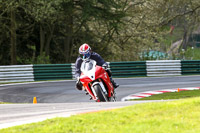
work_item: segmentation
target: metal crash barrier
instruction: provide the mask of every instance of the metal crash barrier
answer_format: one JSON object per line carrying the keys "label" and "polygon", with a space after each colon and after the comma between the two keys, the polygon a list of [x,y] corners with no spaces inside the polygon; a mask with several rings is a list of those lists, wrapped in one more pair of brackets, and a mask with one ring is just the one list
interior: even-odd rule
{"label": "metal crash barrier", "polygon": [[147,71],[147,76],[166,76],[177,75],[181,75],[181,61],[179,60],[158,60],[156,61],[146,61]]}
{"label": "metal crash barrier", "polygon": [[30,81],[34,81],[33,69],[33,65],[8,65],[6,66],[0,66],[0,83],[15,82],[21,82]]}
{"label": "metal crash barrier", "polygon": [[[193,75],[200,74],[200,60],[188,60],[184,61],[178,60],[152,60],[150,61],[140,61],[118,62],[108,62],[109,66],[109,68],[112,72],[113,77],[116,78],[122,78],[137,77],[156,76],[189,75]],[[75,70],[75,66],[73,62],[68,64],[46,64],[24,65],[12,65],[0,66],[0,83],[17,82],[37,81],[54,80],[59,80],[74,79]]]}

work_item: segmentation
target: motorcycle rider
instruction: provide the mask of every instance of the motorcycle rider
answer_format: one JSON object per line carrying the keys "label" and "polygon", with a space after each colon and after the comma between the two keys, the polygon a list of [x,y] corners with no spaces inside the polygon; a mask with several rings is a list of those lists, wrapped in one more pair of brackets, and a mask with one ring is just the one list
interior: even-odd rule
{"label": "motorcycle rider", "polygon": [[76,84],[76,88],[79,90],[82,90],[82,86],[83,86],[79,79],[80,75],[81,75],[81,71],[80,68],[83,61],[83,59],[87,59],[88,58],[96,61],[98,66],[102,66],[106,71],[108,74],[110,78],[111,83],[112,83],[114,88],[117,88],[119,85],[113,81],[111,72],[108,68],[108,65],[101,56],[97,53],[92,51],[89,45],[85,43],[80,46],[79,51],[80,56],[78,56],[75,64],[75,77],[77,80]]}

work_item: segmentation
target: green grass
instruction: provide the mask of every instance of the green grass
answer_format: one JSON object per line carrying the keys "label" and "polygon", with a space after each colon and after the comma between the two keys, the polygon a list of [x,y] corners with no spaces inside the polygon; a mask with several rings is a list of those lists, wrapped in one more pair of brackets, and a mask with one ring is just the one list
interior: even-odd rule
{"label": "green grass", "polygon": [[0,103],[1,104],[11,104],[13,103],[1,102]]}
{"label": "green grass", "polygon": [[139,104],[123,108],[110,111],[104,111],[96,113],[85,114],[73,116],[68,118],[60,118],[50,119],[42,122],[31,124],[14,127],[0,130],[1,133],[83,133],[94,133],[92,132],[99,133],[196,133],[200,132],[200,125],[199,127],[200,119],[200,97],[198,98],[189,98],[182,100],[164,102]]}
{"label": "green grass", "polygon": [[200,90],[189,90],[191,91],[186,91],[174,92],[170,92],[154,95],[152,95],[152,96],[139,99],[135,99],[138,100],[160,100],[164,99],[162,100],[173,99],[180,99],[185,98],[196,97],[200,97]]}

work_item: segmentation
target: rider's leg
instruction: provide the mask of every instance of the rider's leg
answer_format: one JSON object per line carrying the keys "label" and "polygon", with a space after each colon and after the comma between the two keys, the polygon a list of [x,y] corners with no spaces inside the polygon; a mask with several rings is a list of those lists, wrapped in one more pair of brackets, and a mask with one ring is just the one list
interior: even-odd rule
{"label": "rider's leg", "polygon": [[115,88],[119,87],[119,83],[118,85],[112,78],[111,76],[110,78],[112,85],[113,83],[114,88]]}
{"label": "rider's leg", "polygon": [[112,74],[110,70],[108,68],[106,71],[108,74],[110,78],[110,80],[114,87],[115,88],[119,87],[119,83],[118,85],[112,78]]}

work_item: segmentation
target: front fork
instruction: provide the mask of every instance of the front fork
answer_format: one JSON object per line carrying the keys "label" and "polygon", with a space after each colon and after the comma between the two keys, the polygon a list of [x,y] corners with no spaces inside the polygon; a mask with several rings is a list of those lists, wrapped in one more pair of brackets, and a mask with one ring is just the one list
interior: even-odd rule
{"label": "front fork", "polygon": [[94,100],[98,100],[97,97],[98,97],[95,91],[93,86],[97,84],[99,84],[101,87],[106,96],[108,95],[108,94],[103,84],[100,80],[99,78],[99,81],[96,81],[92,83],[91,81],[87,87],[87,85],[83,85],[85,90],[88,92],[91,98],[90,100],[93,99]]}
{"label": "front fork", "polygon": [[[109,102],[110,101],[113,100],[111,101],[116,101],[116,95],[114,94],[116,94],[114,89],[111,93],[111,97],[108,97],[108,93],[104,85],[105,84],[103,84],[101,79],[97,79],[99,80],[92,83],[89,83],[89,84],[91,88],[91,92],[87,90],[89,93],[91,97],[91,99],[96,100],[97,100],[97,95],[95,91],[94,92],[94,87],[93,86],[97,84],[99,84],[101,87],[105,95],[107,96]],[[86,87],[88,90],[87,86],[84,86],[86,90]],[[93,92],[93,96],[92,94]]]}
{"label": "front fork", "polygon": [[93,86],[97,84],[99,84],[101,87],[103,91],[107,98],[108,96],[108,94],[103,83],[102,83],[100,79],[99,78],[99,82],[94,82],[91,86],[92,91],[96,98],[95,101],[97,99],[97,95],[95,91],[94,92],[94,87]]}

